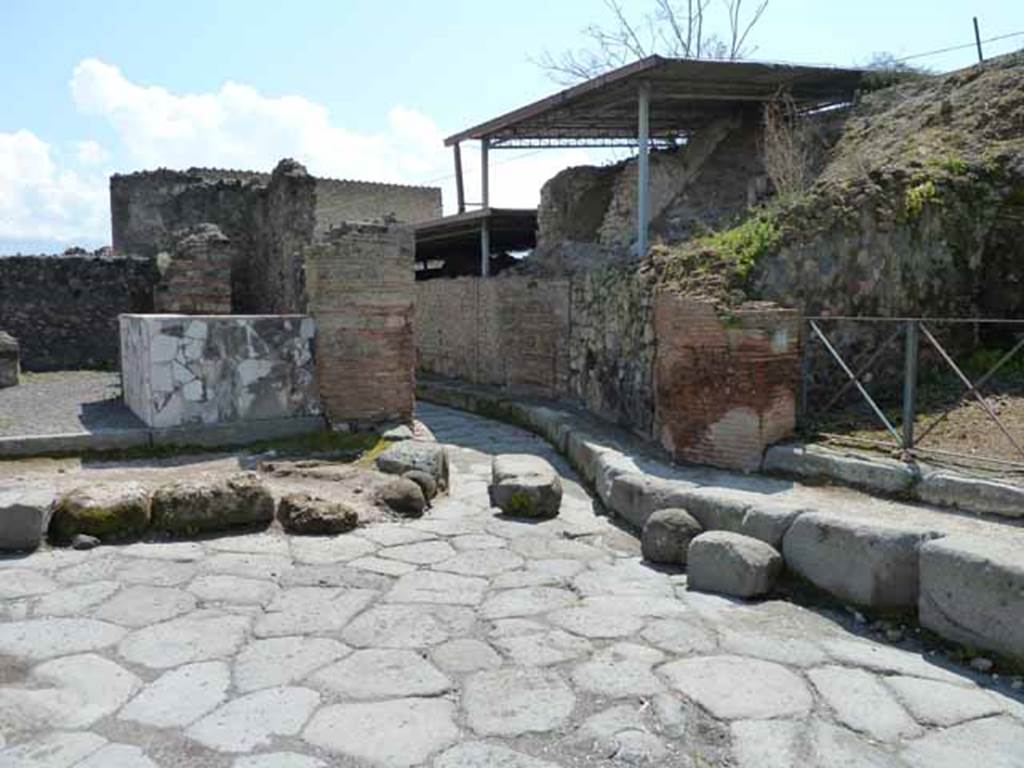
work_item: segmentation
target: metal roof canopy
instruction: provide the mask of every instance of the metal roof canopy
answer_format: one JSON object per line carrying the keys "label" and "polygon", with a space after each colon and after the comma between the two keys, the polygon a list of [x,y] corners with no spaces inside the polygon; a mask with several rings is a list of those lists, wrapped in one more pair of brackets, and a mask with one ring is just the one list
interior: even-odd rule
{"label": "metal roof canopy", "polygon": [[735,109],[737,102],[768,102],[786,91],[798,105],[810,109],[821,108],[850,101],[864,73],[855,70],[769,63],[679,59],[650,56],[448,137],[444,142],[449,147],[467,139],[486,140],[492,148],[558,145],[561,140],[578,144],[601,139],[635,144],[637,136],[637,90],[646,84],[650,91],[650,139],[675,140],[680,134],[700,128]]}
{"label": "metal roof canopy", "polygon": [[[770,102],[784,92],[803,110],[821,109],[851,101],[864,73],[860,70],[767,63],[665,58],[650,56],[448,137],[444,143],[453,148],[459,215],[466,211],[460,144],[464,139],[481,141],[481,208],[489,209],[489,149],[497,148],[588,146],[637,146],[637,253],[647,253],[649,154],[652,144],[675,144],[680,138],[734,112],[738,105]],[[483,218],[480,231],[481,274],[486,277],[490,251],[489,221]]]}

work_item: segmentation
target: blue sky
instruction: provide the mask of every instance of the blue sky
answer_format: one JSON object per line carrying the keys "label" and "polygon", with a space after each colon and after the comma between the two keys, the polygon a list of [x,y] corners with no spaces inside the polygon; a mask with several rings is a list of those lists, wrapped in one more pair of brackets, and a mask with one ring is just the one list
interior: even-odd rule
{"label": "blue sky", "polygon": [[[215,164],[269,169],[280,156],[295,156],[321,175],[443,185],[449,204],[450,158],[440,145],[443,136],[558,89],[530,59],[545,49],[556,51],[579,45],[584,24],[605,21],[608,14],[599,0],[520,0],[498,3],[483,0],[287,2],[188,0],[162,3],[119,0],[3,0],[0,11],[0,252],[56,250],[79,243],[92,247],[109,242],[106,177],[111,173],[161,165]],[[901,56],[972,41],[971,15],[979,15],[984,37],[1024,30],[1024,3],[1019,0],[887,0],[773,0],[752,37],[756,59],[839,65],[859,65],[881,50]],[[497,155],[493,178],[495,205],[534,204],[540,183],[561,168],[591,159],[585,152],[549,152],[520,157]],[[918,61],[940,71],[971,64],[975,55],[971,48]],[[986,46],[991,55],[1024,47],[1024,36]],[[633,0],[625,4],[642,12],[651,2]]]}

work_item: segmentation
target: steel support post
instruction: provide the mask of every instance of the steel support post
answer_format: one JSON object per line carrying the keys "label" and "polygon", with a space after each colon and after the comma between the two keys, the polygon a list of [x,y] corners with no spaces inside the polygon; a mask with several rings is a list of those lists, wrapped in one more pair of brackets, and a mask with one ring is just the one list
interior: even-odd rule
{"label": "steel support post", "polygon": [[453,151],[455,170],[455,176],[457,199],[457,210],[459,214],[464,213],[466,209],[463,173],[461,154],[461,148],[459,143],[453,144]]}
{"label": "steel support post", "polygon": [[650,146],[649,125],[650,91],[649,85],[645,83],[638,88],[638,179],[637,202],[637,252],[639,257],[643,258],[647,255],[648,243],[649,197],[649,150]]}
{"label": "steel support post", "polygon": [[902,447],[905,452],[914,449],[914,424],[916,412],[916,405],[918,370],[918,355],[919,349],[918,324],[917,320],[906,320],[905,326],[904,375],[902,409]]}
{"label": "steel support post", "polygon": [[490,237],[488,216],[489,208],[489,139],[485,138],[481,140],[481,203],[484,216],[482,220],[480,237],[481,251],[481,275],[486,278],[489,274]]}

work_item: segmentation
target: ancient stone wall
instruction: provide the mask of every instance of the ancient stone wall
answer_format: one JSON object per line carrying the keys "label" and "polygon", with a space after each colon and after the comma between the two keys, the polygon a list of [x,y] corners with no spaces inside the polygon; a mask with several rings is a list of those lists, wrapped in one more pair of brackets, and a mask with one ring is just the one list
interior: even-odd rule
{"label": "ancient stone wall", "polygon": [[123,313],[153,312],[153,289],[161,278],[153,259],[141,258],[108,258],[88,255],[58,256],[0,256],[0,328],[19,339],[23,370],[32,371],[102,368],[115,369],[118,363],[118,315]]}
{"label": "ancient stone wall", "polygon": [[415,386],[415,354],[413,337],[414,249],[412,230],[399,226],[353,225],[336,229],[304,250],[309,313],[315,318],[317,329],[317,364],[320,393],[325,413],[335,426],[396,420],[407,421],[412,417]]}
{"label": "ancient stone wall", "polygon": [[441,189],[433,187],[421,187],[346,180],[316,179],[316,234],[322,234],[334,226],[348,222],[367,222],[389,220],[401,223],[415,223],[442,217]]}
{"label": "ancient stone wall", "polygon": [[214,224],[204,224],[179,231],[169,254],[157,261],[163,275],[154,292],[154,310],[158,313],[214,314],[227,314],[231,312],[231,269],[234,250],[229,239]]}
{"label": "ancient stone wall", "polygon": [[311,318],[302,315],[233,317],[192,315],[124,315],[119,318],[123,391],[126,404],[147,426],[160,428],[194,424],[212,424],[309,416],[319,414],[313,355],[314,324]]}
{"label": "ancient stone wall", "polygon": [[418,365],[421,370],[474,383],[505,387],[518,391],[556,397],[569,391],[569,337],[570,295],[568,281],[515,277],[487,279],[466,277],[416,282],[416,317],[415,328]]}
{"label": "ancient stone wall", "polygon": [[790,435],[794,431],[799,373],[799,317],[797,312],[770,307],[753,307],[724,314],[711,304],[665,292],[657,292],[654,303],[654,328],[658,341],[655,368],[655,433],[660,443],[676,459],[753,471],[759,468],[765,447]]}

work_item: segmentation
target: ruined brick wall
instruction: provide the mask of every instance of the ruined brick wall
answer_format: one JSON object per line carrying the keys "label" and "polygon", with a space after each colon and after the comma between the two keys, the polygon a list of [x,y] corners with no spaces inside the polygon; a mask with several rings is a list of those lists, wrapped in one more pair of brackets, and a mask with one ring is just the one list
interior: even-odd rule
{"label": "ruined brick wall", "polygon": [[469,277],[416,282],[416,333],[417,365],[422,371],[475,383],[505,387],[515,391],[551,396],[563,394],[569,391],[569,282],[564,280],[543,280],[510,276],[487,279]]}
{"label": "ruined brick wall", "polygon": [[306,282],[310,313],[317,323],[316,354],[321,401],[326,414],[334,425],[412,419],[415,384],[415,354],[413,337],[414,249],[412,231],[405,227],[361,225],[335,229],[326,237],[305,248]]}
{"label": "ruined brick wall", "polygon": [[723,315],[712,304],[660,291],[654,299],[654,326],[658,341],[655,365],[655,433],[661,445],[677,459],[751,471],[758,469],[765,447],[791,434],[795,426],[796,396],[799,374],[799,315],[794,311],[768,307],[742,309]]}
{"label": "ruined brick wall", "polygon": [[332,227],[347,222],[367,222],[391,219],[401,223],[415,223],[442,217],[441,189],[434,187],[420,187],[345,180],[317,179],[315,216],[317,234],[322,234]]}
{"label": "ruined brick wall", "polygon": [[116,369],[118,362],[118,314],[153,312],[153,293],[160,276],[153,259],[140,258],[106,258],[89,255],[57,256],[0,256],[0,328],[17,338],[21,346],[22,367],[28,371],[83,369]]}
{"label": "ruined brick wall", "polygon": [[154,310],[158,313],[216,314],[231,313],[231,269],[234,250],[230,240],[213,224],[204,224],[179,231],[168,255],[157,260],[163,276],[154,291]]}

